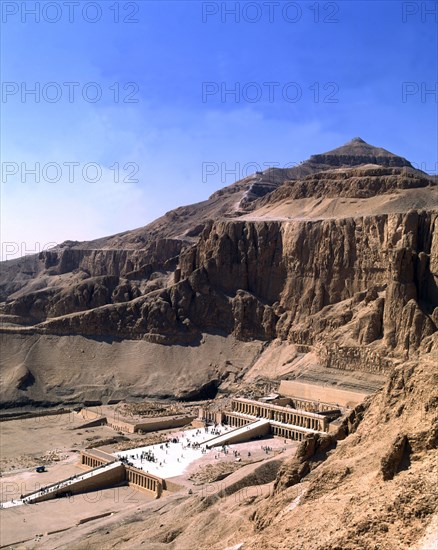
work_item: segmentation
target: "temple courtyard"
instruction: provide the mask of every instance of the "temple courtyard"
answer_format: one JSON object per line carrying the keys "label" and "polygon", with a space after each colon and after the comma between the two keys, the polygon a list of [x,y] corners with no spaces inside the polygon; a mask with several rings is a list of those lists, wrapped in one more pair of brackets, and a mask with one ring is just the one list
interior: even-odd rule
{"label": "temple courtyard", "polygon": [[[303,397],[273,395],[258,399],[234,398],[204,402],[190,406],[175,404],[159,406],[155,403],[92,407],[27,417],[3,417],[0,426],[2,439],[1,454],[0,501],[1,546],[18,546],[26,542],[30,545],[68,529],[78,529],[92,521],[104,522],[106,518],[118,514],[122,516],[134,508],[150,507],[156,499],[219,493],[226,480],[264,461],[281,460],[294,454],[299,443],[308,435],[329,432],[336,428],[351,404],[341,402],[342,395],[338,394],[336,404],[316,401]],[[44,472],[36,472],[37,466],[44,466]]]}

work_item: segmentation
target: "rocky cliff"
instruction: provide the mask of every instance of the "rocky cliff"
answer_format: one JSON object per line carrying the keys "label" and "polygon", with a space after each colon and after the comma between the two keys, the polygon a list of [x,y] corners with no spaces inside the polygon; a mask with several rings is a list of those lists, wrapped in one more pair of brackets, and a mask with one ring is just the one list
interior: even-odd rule
{"label": "rocky cliff", "polygon": [[[175,210],[144,228],[88,243],[69,242],[53,250],[3,264],[0,285],[3,294],[2,329],[4,339],[29,336],[86,337],[90,341],[144,341],[165,346],[178,345],[202,348],[204,334],[227,336],[238,342],[268,342],[274,339],[311,347],[326,368],[386,373],[399,360],[431,352],[438,323],[438,198],[436,181],[411,166],[407,160],[357,139],[346,145],[287,170],[274,172],[269,185],[262,184],[271,172],[251,176],[213,195],[208,201]],[[24,368],[37,378],[27,355],[8,356],[5,371]],[[186,377],[196,380],[188,365]],[[163,394],[164,388],[156,387],[155,394]],[[96,369],[104,368],[96,358]],[[207,382],[207,368],[201,386]],[[157,359],[157,370],[164,368]],[[375,208],[378,213],[364,215]]]}
{"label": "rocky cliff", "polygon": [[[129,338],[141,338],[148,334],[168,336],[171,342],[184,341],[190,336],[197,337],[205,330],[218,331],[245,339],[257,338],[267,340],[277,337],[297,343],[313,344],[319,339],[348,326],[351,330],[345,338],[364,345],[380,340],[391,349],[414,350],[437,329],[438,275],[436,271],[438,243],[437,214],[424,211],[402,214],[306,222],[220,221],[207,224],[197,244],[184,250],[179,256],[176,271],[167,275],[174,280],[162,288],[154,288],[153,279],[144,284],[142,278],[148,278],[145,270],[132,270],[133,262],[124,251],[94,253],[90,257],[101,265],[109,258],[107,271],[115,275],[90,276],[63,290],[49,289],[26,294],[5,304],[5,313],[39,321],[34,327],[36,331],[72,334],[106,335],[117,334]],[[89,265],[89,255],[81,258],[81,266]],[[82,315],[70,315],[82,311]]]}
{"label": "rocky cliff", "polygon": [[436,450],[438,442],[437,419],[437,364],[436,356],[423,362],[409,362],[395,369],[380,392],[355,409],[334,434],[323,436],[310,436],[300,447],[297,454],[292,460],[285,462],[277,477],[272,495],[258,506],[253,516],[256,534],[245,541],[242,548],[260,549],[303,548],[301,541],[307,541],[305,546],[317,550],[339,549],[360,550],[364,548],[391,548],[427,550],[436,546],[436,507],[435,488],[437,476]]}

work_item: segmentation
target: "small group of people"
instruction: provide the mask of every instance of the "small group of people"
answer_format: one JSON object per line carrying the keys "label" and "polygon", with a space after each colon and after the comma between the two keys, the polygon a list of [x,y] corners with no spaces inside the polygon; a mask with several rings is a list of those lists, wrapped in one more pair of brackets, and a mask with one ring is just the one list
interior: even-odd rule
{"label": "small group of people", "polygon": [[213,435],[221,435],[221,430],[216,423],[215,423],[213,427],[211,428],[210,433]]}
{"label": "small group of people", "polygon": [[[213,435],[221,435],[222,432],[221,431],[218,424],[216,422],[211,426],[206,425],[204,429],[205,434],[206,433],[209,433]],[[201,433],[201,431],[199,428],[196,433],[196,435]]]}
{"label": "small group of people", "polygon": [[138,460],[140,455],[141,464],[144,461],[157,463],[158,461],[153,451],[149,450],[147,451],[143,451],[139,456],[137,453],[136,457]]}

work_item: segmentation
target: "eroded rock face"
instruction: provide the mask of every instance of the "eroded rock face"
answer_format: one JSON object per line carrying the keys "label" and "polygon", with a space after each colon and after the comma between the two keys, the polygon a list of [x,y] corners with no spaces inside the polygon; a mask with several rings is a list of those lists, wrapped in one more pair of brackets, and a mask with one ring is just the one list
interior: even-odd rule
{"label": "eroded rock face", "polygon": [[173,261],[188,243],[181,239],[151,239],[141,244],[142,248],[104,248],[100,249],[86,246],[75,248],[78,243],[69,243],[62,245],[56,249],[43,251],[38,254],[9,261],[2,263],[2,269],[0,275],[0,299],[3,301],[20,297],[20,292],[26,295],[50,285],[52,279],[61,278],[71,275],[71,279],[59,286],[69,286],[85,279],[96,277],[114,277],[132,279],[146,279],[155,271],[165,268],[175,269]]}
{"label": "eroded rock face", "polygon": [[[232,333],[239,338],[269,340],[277,337],[297,343],[315,343],[335,336],[346,326],[351,326],[351,340],[342,349],[358,347],[357,361],[364,363],[364,354],[359,347],[378,341],[401,352],[414,352],[423,340],[435,332],[436,285],[437,275],[431,271],[431,266],[436,266],[437,215],[423,211],[363,218],[304,222],[265,221],[222,221],[206,224],[198,243],[179,254],[178,282],[168,286],[148,287],[139,279],[116,276],[92,277],[61,291],[50,289],[19,297],[4,306],[7,313],[26,316],[40,323],[43,330],[60,334],[73,333],[137,338],[154,334],[170,343],[197,339],[203,331]],[[327,353],[326,363],[342,363],[339,348],[336,354]],[[348,361],[354,360],[355,353],[348,352],[345,356]]]}
{"label": "eroded rock face", "polygon": [[[424,547],[417,544],[428,525],[433,525],[436,512],[436,498],[433,486],[437,475],[436,452],[436,404],[437,361],[429,360],[423,364],[415,362],[407,363],[393,370],[384,388],[353,411],[337,432],[324,437],[310,435],[301,443],[296,456],[283,464],[275,482],[275,490],[266,498],[261,500],[252,516],[256,530],[255,535],[245,543],[253,549],[276,548],[301,549],[303,539],[311,547],[320,550],[351,548],[356,549],[381,547],[390,548],[405,548]],[[327,534],[322,540],[321,533]]]}
{"label": "eroded rock face", "polygon": [[312,197],[316,198],[331,197],[367,198],[380,194],[395,192],[401,189],[422,188],[430,185],[430,179],[407,168],[395,168],[372,165],[348,169],[323,171],[312,174],[301,180],[294,180],[286,183],[274,191],[258,204],[265,204],[279,202],[289,199],[300,199]]}
{"label": "eroded rock face", "polygon": [[[198,245],[187,251],[180,257],[181,277],[189,279],[201,273],[205,281],[233,304],[234,330],[240,332],[243,325],[254,334],[271,334],[300,343],[299,331],[303,332],[306,341],[315,341],[319,334],[346,324],[352,319],[352,303],[344,312],[334,311],[324,317],[323,312],[345,301],[358,299],[358,295],[363,294],[362,306],[369,304],[368,311],[355,319],[355,335],[359,344],[365,345],[383,338],[391,348],[416,349],[423,338],[437,330],[431,315],[435,306],[435,274],[430,271],[429,264],[434,262],[435,246],[438,239],[437,218],[436,214],[414,213],[357,219],[334,220],[317,222],[219,222],[206,228]],[[382,290],[382,297],[378,297],[376,288]],[[375,295],[367,293],[372,288]]]}
{"label": "eroded rock face", "polygon": [[396,474],[401,467],[404,457],[406,462],[408,461],[409,453],[409,445],[407,436],[404,434],[399,434],[392,443],[385,456],[381,460],[381,473],[384,480],[387,481],[393,479]]}

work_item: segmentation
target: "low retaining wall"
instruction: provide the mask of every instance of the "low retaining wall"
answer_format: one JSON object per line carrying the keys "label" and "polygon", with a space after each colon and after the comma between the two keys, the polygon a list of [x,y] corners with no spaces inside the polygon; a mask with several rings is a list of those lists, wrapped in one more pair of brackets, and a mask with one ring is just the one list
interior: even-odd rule
{"label": "low retaining wall", "polygon": [[166,417],[149,419],[139,422],[131,422],[125,419],[117,419],[107,418],[107,424],[115,430],[130,433],[134,433],[140,431],[146,432],[155,431],[180,427],[190,424],[196,417],[194,416],[177,416],[175,417]]}
{"label": "low retaining wall", "polygon": [[60,408],[62,409],[51,410],[36,412],[32,412],[22,411],[24,412],[16,411],[18,412],[13,411],[6,413],[0,414],[0,422],[27,419],[40,417],[61,415],[71,413],[71,409]]}

